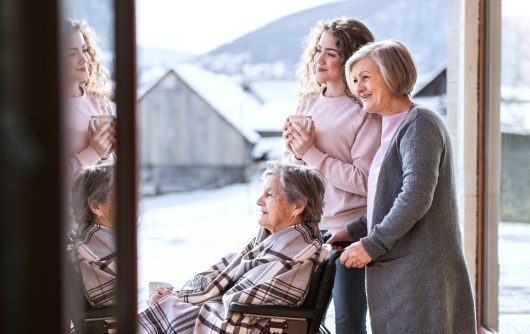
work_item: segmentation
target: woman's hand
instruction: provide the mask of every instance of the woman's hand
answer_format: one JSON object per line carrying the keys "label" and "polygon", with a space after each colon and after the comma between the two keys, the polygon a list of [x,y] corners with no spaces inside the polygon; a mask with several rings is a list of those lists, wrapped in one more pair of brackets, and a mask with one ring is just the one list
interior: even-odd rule
{"label": "woman's hand", "polygon": [[103,123],[94,133],[90,125],[88,127],[88,139],[89,145],[102,159],[106,159],[115,149],[115,130],[113,126],[108,123]]}
{"label": "woman's hand", "polygon": [[351,237],[346,229],[347,228],[341,228],[339,229],[329,229],[326,234],[331,235],[328,240],[327,238],[326,244],[331,244],[333,249],[337,249],[340,250],[343,248],[340,246],[333,245],[334,243],[347,241],[351,242],[352,241]]}
{"label": "woman's hand", "polygon": [[155,303],[161,299],[165,296],[172,294],[172,291],[173,290],[158,286],[155,288],[156,292],[152,293],[149,297],[147,301],[148,306],[150,306]]}
{"label": "woman's hand", "polygon": [[290,123],[289,118],[286,118],[286,120],[282,128],[282,138],[284,139],[285,145],[286,150],[292,154],[299,160],[301,159],[295,155],[290,146],[291,142],[292,142],[293,138],[291,134],[293,130],[291,126],[291,121]]}
{"label": "woman's hand", "polygon": [[371,257],[368,254],[362,245],[361,241],[358,241],[345,248],[343,252],[340,257],[340,262],[344,265],[349,268],[361,268],[372,261]]}
{"label": "woman's hand", "polygon": [[288,132],[286,139],[287,144],[291,152],[299,159],[312,147],[314,146],[315,138],[315,133],[316,129],[313,121],[311,119],[310,131],[308,132],[299,125],[298,123],[294,122],[289,125],[284,133]]}

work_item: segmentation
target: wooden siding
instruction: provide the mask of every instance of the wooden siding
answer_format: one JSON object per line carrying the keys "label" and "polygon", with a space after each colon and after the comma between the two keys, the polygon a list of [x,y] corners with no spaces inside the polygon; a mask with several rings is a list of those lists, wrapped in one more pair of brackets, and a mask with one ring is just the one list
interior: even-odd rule
{"label": "wooden siding", "polygon": [[251,153],[253,146],[233,125],[226,120],[201,97],[171,71],[165,77],[138,101],[138,129],[140,148],[142,194],[156,194],[222,186],[228,184],[248,181],[249,171],[252,167]]}
{"label": "wooden siding", "polygon": [[139,103],[139,129],[141,148],[141,164],[158,165],[185,167],[190,166],[244,166],[251,163],[251,154],[252,144],[236,129],[229,123],[202,98],[188,88],[189,87],[174,75],[170,73],[152,90]]}

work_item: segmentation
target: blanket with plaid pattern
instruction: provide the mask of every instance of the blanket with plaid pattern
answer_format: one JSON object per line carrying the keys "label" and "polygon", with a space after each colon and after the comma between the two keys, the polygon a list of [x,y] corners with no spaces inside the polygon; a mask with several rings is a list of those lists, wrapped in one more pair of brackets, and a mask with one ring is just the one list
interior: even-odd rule
{"label": "blanket with plaid pattern", "polygon": [[271,235],[263,229],[241,252],[227,255],[204,272],[200,273],[184,285],[182,289],[161,299],[139,314],[140,333],[258,333],[264,330],[264,320],[231,312],[228,307],[233,301],[261,305],[286,305],[299,306],[303,301],[309,287],[310,277],[316,266],[329,256],[329,252],[322,247],[322,241],[317,224],[304,223],[285,228]]}
{"label": "blanket with plaid pattern", "polygon": [[117,270],[116,241],[114,232],[107,227],[94,224],[89,224],[74,232],[70,235],[71,241],[68,250],[71,260],[74,264],[81,278],[83,291],[89,304],[96,308],[115,304],[117,296]]}

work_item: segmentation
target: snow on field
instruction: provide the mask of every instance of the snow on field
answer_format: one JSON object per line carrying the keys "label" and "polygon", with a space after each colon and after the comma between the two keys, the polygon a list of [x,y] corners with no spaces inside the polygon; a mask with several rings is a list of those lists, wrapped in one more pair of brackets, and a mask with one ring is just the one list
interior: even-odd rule
{"label": "snow on field", "polygon": [[[138,227],[139,281],[139,310],[145,308],[147,295],[147,286],[149,281],[162,281],[171,282],[177,290],[189,279],[229,252],[236,252],[243,248],[255,235],[258,229],[258,207],[255,203],[261,191],[261,182],[256,179],[247,184],[237,184],[218,189],[172,194],[142,198],[140,206],[140,223]],[[502,223],[499,228],[499,260],[500,266],[499,307],[501,315],[501,334],[510,331],[502,331],[502,327],[508,320],[517,322],[528,317],[530,313],[530,271],[530,224]],[[328,319],[333,317],[333,308],[328,309]],[[328,320],[329,328],[333,330],[332,320]]]}

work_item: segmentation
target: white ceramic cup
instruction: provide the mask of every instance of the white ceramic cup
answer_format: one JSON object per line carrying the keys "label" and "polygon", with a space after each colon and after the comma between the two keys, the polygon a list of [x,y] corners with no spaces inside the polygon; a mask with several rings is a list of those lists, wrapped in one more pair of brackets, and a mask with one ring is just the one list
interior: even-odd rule
{"label": "white ceramic cup", "polygon": [[93,132],[96,132],[97,129],[105,123],[110,123],[111,125],[115,123],[116,119],[117,118],[113,115],[99,115],[95,116],[92,116],[90,122],[90,126]]}
{"label": "white ceramic cup", "polygon": [[149,282],[148,285],[149,294],[157,293],[156,288],[157,287],[163,287],[172,291],[174,287],[173,284],[166,282],[152,281],[154,282]]}
{"label": "white ceramic cup", "polygon": [[288,118],[291,123],[297,123],[308,132],[310,132],[311,126],[311,122],[312,118],[311,116],[297,115],[289,115]]}

